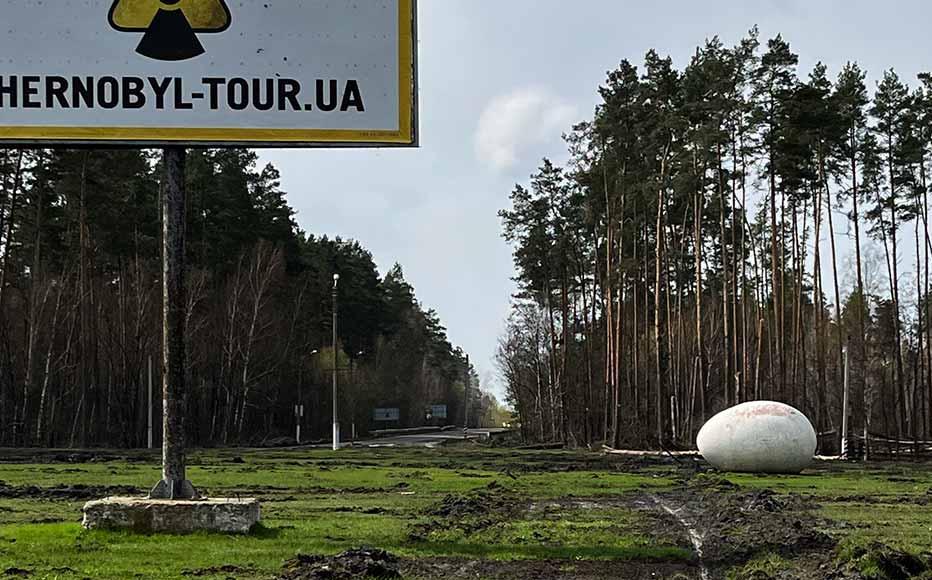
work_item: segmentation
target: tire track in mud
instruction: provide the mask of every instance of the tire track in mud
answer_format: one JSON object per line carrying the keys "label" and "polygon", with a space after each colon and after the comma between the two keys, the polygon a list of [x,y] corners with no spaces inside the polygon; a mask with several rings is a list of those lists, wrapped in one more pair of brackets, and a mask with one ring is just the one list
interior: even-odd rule
{"label": "tire track in mud", "polygon": [[643,495],[645,506],[650,506],[665,518],[672,518],[677,522],[676,527],[685,531],[696,555],[703,580],[722,576],[726,571],[742,567],[758,555],[775,554],[793,562],[795,578],[825,578],[824,571],[812,567],[825,563],[825,557],[837,543],[823,531],[824,525],[817,512],[818,504],[810,498],[792,494],[780,495],[769,489],[743,488],[718,475],[698,475],[662,492]]}
{"label": "tire track in mud", "polygon": [[675,509],[659,497],[651,494],[648,497],[654,504],[676,520],[685,530],[696,554],[700,570],[700,576],[702,580],[710,580],[710,573],[708,568],[704,562],[703,547],[705,538],[705,534],[702,532],[683,514],[685,506],[681,506]]}

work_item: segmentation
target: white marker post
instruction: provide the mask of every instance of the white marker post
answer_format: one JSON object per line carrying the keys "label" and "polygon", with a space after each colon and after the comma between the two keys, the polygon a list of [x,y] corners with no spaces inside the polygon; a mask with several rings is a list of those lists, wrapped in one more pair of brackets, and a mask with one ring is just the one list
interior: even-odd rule
{"label": "white marker post", "polygon": [[849,394],[849,358],[848,347],[846,344],[843,348],[844,363],[843,394],[843,412],[841,428],[841,441],[840,454],[843,459],[848,459],[848,416]]}
{"label": "white marker post", "polygon": [[295,438],[297,444],[301,445],[301,426],[304,415],[304,404],[295,405],[296,431]]}

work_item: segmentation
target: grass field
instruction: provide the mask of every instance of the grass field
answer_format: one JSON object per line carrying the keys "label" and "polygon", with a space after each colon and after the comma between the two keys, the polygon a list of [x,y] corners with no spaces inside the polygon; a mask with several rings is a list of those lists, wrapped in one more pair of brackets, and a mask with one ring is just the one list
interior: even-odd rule
{"label": "grass field", "polygon": [[[214,497],[259,497],[262,501],[263,525],[249,536],[210,535],[168,536],[81,530],[81,507],[87,499],[135,488],[141,493],[160,477],[156,456],[115,452],[94,454],[44,453],[34,459],[23,453],[0,453],[0,576],[61,579],[92,578],[276,578],[285,561],[300,553],[330,555],[364,545],[384,549],[403,558],[405,576],[431,578],[442,568],[456,575],[470,561],[484,561],[471,578],[532,578],[545,565],[561,578],[697,578],[706,570],[725,578],[769,578],[783,569],[797,569],[799,576],[817,578],[818,567],[829,565],[866,578],[883,572],[883,549],[899,557],[917,557],[932,548],[932,473],[925,464],[820,465],[800,476],[772,477],[709,473],[702,463],[609,457],[600,454],[450,447],[442,449],[351,449],[336,454],[326,450],[204,451],[191,455],[189,477],[203,491]],[[685,526],[693,525],[706,544],[701,562]],[[804,529],[800,535],[782,536],[786,527]]]}

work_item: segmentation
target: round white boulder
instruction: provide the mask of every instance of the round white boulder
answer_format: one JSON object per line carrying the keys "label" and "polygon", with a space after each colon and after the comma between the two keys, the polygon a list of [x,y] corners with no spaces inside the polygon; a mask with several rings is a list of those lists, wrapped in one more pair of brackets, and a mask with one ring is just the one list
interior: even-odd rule
{"label": "round white boulder", "polygon": [[766,401],[756,401],[738,405],[715,415],[701,429],[697,438],[697,445],[702,456],[715,467],[723,471],[796,474],[802,471],[812,461],[817,445],[816,433],[808,418],[795,408],[781,403]]}

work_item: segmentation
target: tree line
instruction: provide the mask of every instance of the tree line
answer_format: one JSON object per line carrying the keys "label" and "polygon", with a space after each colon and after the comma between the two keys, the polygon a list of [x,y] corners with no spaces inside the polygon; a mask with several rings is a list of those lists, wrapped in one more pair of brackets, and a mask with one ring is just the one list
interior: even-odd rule
{"label": "tree line", "polygon": [[516,186],[502,215],[504,236],[513,246],[519,289],[497,357],[526,438],[583,444],[687,446],[710,415],[744,401],[768,399],[790,403],[808,415],[821,435],[822,450],[836,449],[841,427],[845,358],[850,366],[849,435],[878,434],[909,441],[932,438],[932,329],[929,304],[928,170],[932,143],[932,75],[922,73],[912,84],[890,69],[869,89],[866,72],[853,61],[831,74],[821,62],[804,74],[789,43],[779,36],[762,43],[756,28],[733,47],[714,37],[699,47],[682,70],[651,49],[640,68],[626,60],[607,75],[594,116],[565,134],[570,159],[562,166],[545,159],[527,183]]}
{"label": "tree line", "polygon": [[[187,169],[187,366],[188,438],[193,445],[258,443],[295,432],[295,405],[305,404],[304,432],[309,439],[329,435],[333,274],[340,274],[337,358],[344,439],[375,427],[422,425],[429,405],[448,405],[449,422],[462,421],[466,380],[476,380],[464,352],[451,344],[436,312],[421,306],[398,264],[381,277],[370,253],[357,242],[305,234],[298,228],[273,165],[260,166],[254,151],[232,149],[190,151]],[[147,437],[148,391],[151,367],[156,438],[159,442],[161,350],[160,159],[156,153],[137,150],[22,150],[0,151],[0,445],[83,446],[145,446]],[[390,425],[375,423],[371,414],[374,407],[399,408],[401,420]],[[474,395],[472,416],[483,418],[489,399]]]}

